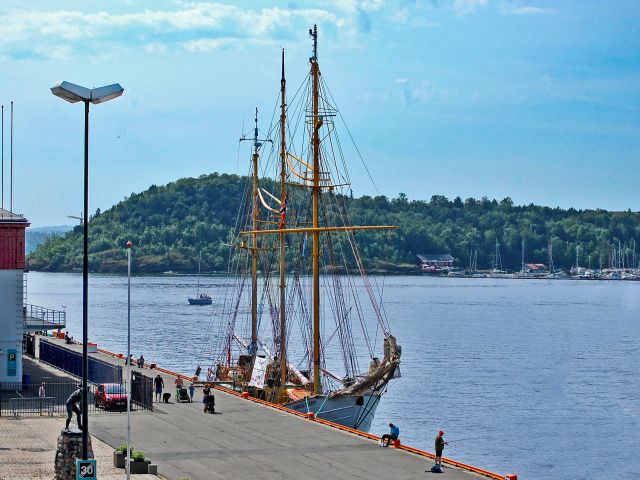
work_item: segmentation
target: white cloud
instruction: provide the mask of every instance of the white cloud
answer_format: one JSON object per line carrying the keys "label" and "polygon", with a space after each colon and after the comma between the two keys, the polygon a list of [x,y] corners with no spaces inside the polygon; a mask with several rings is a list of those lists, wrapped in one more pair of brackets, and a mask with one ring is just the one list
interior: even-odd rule
{"label": "white cloud", "polygon": [[[16,9],[0,14],[0,56],[18,57],[39,56],[59,58],[76,54],[101,52],[104,46],[140,47],[150,53],[163,52],[170,48],[185,49],[189,51],[209,50],[236,43],[264,40],[279,40],[293,36],[306,35],[307,27],[313,23],[328,24],[340,32],[349,35],[356,31],[357,19],[322,9],[284,9],[277,7],[252,10],[244,9],[228,4],[208,2],[187,3],[181,1],[174,10],[146,10],[130,13],[83,12],[66,10],[53,11]],[[361,2],[360,7],[368,11],[381,7],[383,3],[377,0]]]}
{"label": "white cloud", "polygon": [[453,7],[455,11],[458,15],[463,15],[475,13],[479,7],[483,7],[488,4],[488,0],[454,0]]}
{"label": "white cloud", "polygon": [[515,15],[531,15],[548,14],[555,13],[558,11],[553,8],[544,8],[533,6],[527,5],[523,5],[511,3],[501,6],[500,12],[504,14]]}
{"label": "white cloud", "polygon": [[396,78],[395,81],[399,89],[400,101],[403,106],[408,106],[417,103],[426,103],[436,94],[436,90],[434,84],[427,80],[423,80],[416,86],[412,84],[408,78]]}

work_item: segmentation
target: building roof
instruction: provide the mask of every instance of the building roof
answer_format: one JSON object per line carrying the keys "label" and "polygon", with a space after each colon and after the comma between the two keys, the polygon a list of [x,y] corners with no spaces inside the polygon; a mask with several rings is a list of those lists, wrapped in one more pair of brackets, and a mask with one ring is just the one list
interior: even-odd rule
{"label": "building roof", "polygon": [[449,254],[417,254],[418,259],[422,262],[452,262],[456,259]]}
{"label": "building roof", "polygon": [[546,269],[546,266],[544,264],[536,263],[537,264],[531,263],[526,263],[525,266],[530,269],[533,270],[541,270]]}
{"label": "building roof", "polygon": [[0,223],[28,223],[28,220],[24,217],[22,215],[0,208]]}

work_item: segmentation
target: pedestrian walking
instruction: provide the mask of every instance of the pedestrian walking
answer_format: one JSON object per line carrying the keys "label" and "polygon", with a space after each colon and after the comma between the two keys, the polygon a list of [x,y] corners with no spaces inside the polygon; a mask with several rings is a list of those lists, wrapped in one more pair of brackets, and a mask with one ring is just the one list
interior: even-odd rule
{"label": "pedestrian walking", "polygon": [[193,398],[195,393],[196,388],[194,383],[192,382],[191,381],[189,388],[190,403],[191,402],[193,402]]}
{"label": "pedestrian walking", "polygon": [[443,437],[445,433],[444,431],[440,430],[437,435],[435,439],[435,464],[441,467],[442,465],[442,461],[441,459],[444,447],[448,442],[444,441]]}
{"label": "pedestrian walking", "polygon": [[154,383],[156,398],[156,402],[159,403],[163,392],[164,384],[162,377],[158,373],[157,375],[154,379]]}
{"label": "pedestrian walking", "polygon": [[81,388],[79,388],[72,393],[66,402],[66,407],[68,416],[66,420],[65,431],[69,432],[69,425],[72,418],[74,411],[77,416],[78,429],[82,430],[81,411],[78,405],[81,402],[83,393]]}

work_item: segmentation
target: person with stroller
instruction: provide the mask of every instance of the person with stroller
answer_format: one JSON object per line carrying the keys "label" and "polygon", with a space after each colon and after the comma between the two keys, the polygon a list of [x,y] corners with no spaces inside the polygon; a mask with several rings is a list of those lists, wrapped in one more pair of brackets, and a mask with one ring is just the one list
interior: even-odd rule
{"label": "person with stroller", "polygon": [[211,413],[211,414],[215,413],[215,396],[210,393],[206,395],[205,396],[203,400],[204,406],[204,413]]}

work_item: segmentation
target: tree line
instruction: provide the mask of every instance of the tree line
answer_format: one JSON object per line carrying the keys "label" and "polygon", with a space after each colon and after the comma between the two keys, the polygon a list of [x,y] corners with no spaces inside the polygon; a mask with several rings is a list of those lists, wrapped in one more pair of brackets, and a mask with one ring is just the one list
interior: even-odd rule
{"label": "tree line", "polygon": [[[497,240],[499,244],[503,267],[514,270],[520,268],[522,239],[525,245],[525,258],[528,262],[547,263],[550,244],[556,268],[568,268],[576,264],[576,245],[580,252],[580,266],[605,267],[610,265],[614,246],[619,257],[626,258],[628,264],[635,260],[635,241],[640,238],[640,212],[618,212],[552,208],[533,204],[517,206],[509,197],[499,201],[486,198],[449,199],[436,194],[428,200],[411,200],[401,192],[395,199],[384,196],[341,197],[353,224],[398,225],[394,232],[360,231],[356,236],[365,265],[375,272],[415,272],[416,253],[451,253],[460,267],[466,268],[471,250],[478,250],[478,268],[491,268]],[[198,267],[198,253],[202,252],[202,271],[226,271],[229,252],[229,243],[236,227],[238,206],[246,196],[247,178],[235,175],[214,173],[196,178],[184,178],[163,186],[153,185],[142,193],[132,194],[105,212],[96,211],[90,219],[89,257],[90,269],[96,272],[124,272],[126,268],[125,244],[129,239],[136,245],[135,266],[137,272],[195,272]],[[71,271],[82,267],[82,226],[77,226],[65,235],[50,237],[27,257],[32,270],[55,271]],[[274,186],[266,178],[263,185]]]}

